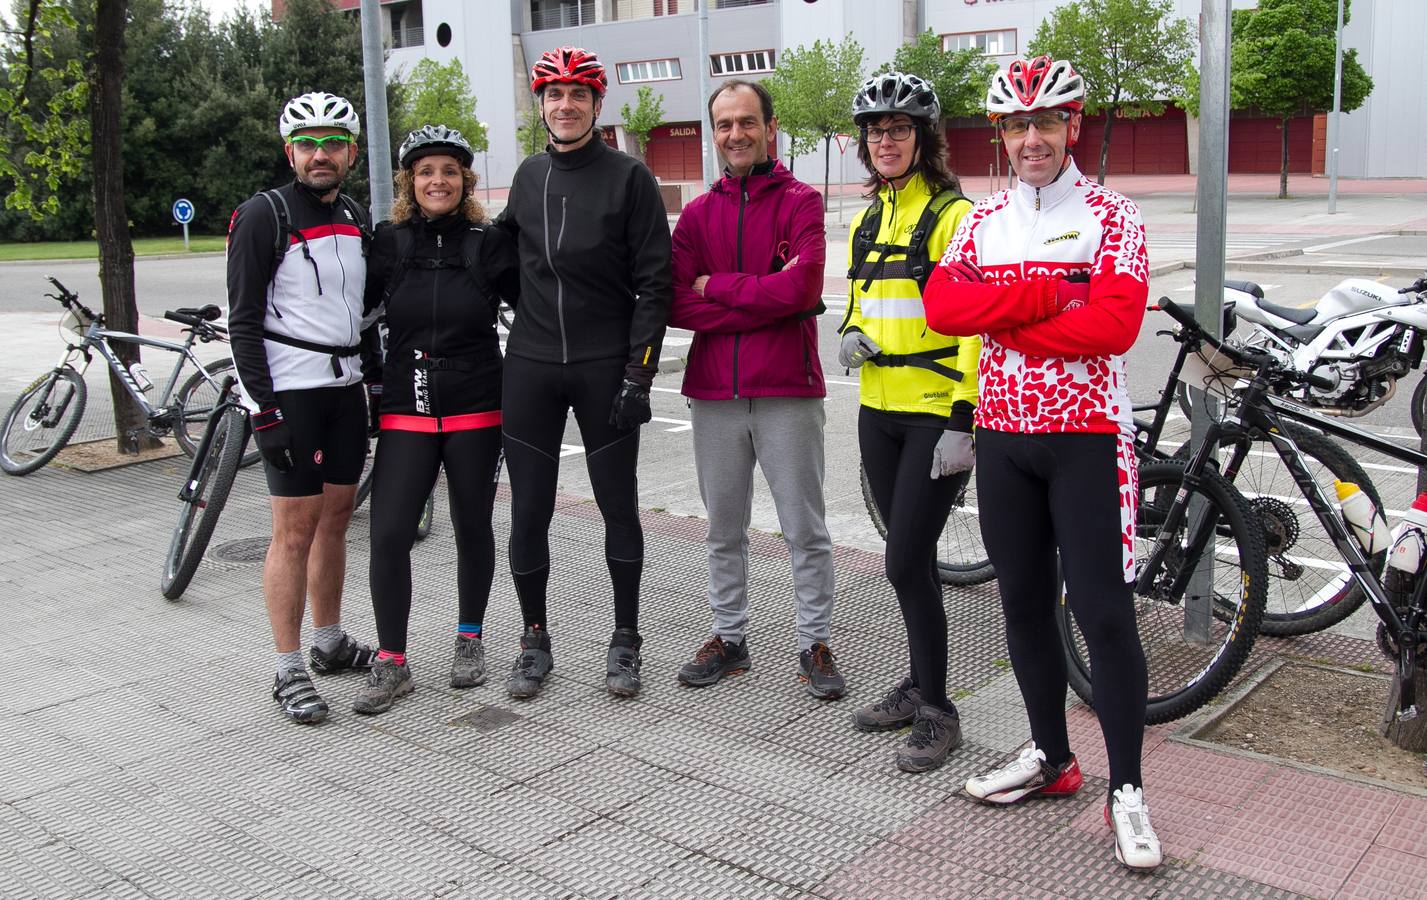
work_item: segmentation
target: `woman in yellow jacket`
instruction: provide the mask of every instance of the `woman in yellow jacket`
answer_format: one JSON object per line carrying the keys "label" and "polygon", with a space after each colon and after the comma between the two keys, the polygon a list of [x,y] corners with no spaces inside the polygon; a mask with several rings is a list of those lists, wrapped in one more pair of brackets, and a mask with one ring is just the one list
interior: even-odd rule
{"label": "woman in yellow jacket", "polygon": [[965,485],[973,464],[972,415],[976,401],[980,337],[947,337],[927,329],[920,291],[971,203],[961,195],[959,181],[947,168],[945,135],[939,130],[940,106],[931,85],[917,76],[895,72],[868,78],[854,98],[853,114],[860,131],[857,155],[869,172],[867,184],[872,205],[854,220],[849,245],[849,300],[838,360],[846,367],[860,369],[859,446],[880,518],[887,524],[885,570],[898,598],[908,635],[910,673],[880,700],[854,713],[856,727],[871,731],[913,727],[895,755],[898,768],[914,772],[936,769],[961,742],[959,717],[946,692],[948,642],[942,590],[936,567],[937,542],[957,493]]}

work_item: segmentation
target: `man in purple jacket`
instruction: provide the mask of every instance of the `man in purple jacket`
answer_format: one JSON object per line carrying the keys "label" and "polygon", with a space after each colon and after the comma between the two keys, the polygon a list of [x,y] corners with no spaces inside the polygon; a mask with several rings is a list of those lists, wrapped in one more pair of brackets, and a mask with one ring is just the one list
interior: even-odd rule
{"label": "man in purple jacket", "polygon": [[796,601],[801,677],[816,698],[837,699],[846,688],[828,645],[834,586],[832,551],[824,514],[824,382],[819,360],[816,318],[820,308],[826,242],[820,196],[768,155],[777,126],[770,94],[759,84],[729,79],[708,100],[714,142],[727,164],[723,178],[685,208],[673,233],[672,266],[675,293],[668,324],[695,331],[682,388],[691,405],[696,468],[708,518],[709,601],[714,615],[713,635],[678,673],[680,682],[701,687],[751,667],[745,639],[748,617],[747,576],[754,465],[758,462],[769,484],[790,554]]}

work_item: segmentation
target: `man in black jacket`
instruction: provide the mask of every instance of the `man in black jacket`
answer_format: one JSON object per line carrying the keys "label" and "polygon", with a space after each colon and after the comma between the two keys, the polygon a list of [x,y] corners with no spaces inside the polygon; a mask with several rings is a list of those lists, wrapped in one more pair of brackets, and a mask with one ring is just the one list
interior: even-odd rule
{"label": "man in black jacket", "polygon": [[607,656],[607,690],[619,696],[634,696],[639,690],[638,592],[642,572],[643,538],[637,507],[638,426],[650,420],[649,392],[657,366],[671,295],[669,228],[655,180],[645,165],[605,145],[595,125],[607,84],[605,70],[594,54],[572,46],[545,53],[532,69],[532,90],[538,94],[551,146],[523,162],[515,176],[507,206],[497,223],[518,239],[521,264],[521,305],[508,341],[503,396],[503,437],[512,490],[510,564],[525,623],[520,652],[506,687],[516,698],[534,698],[553,665],[546,625],[550,525],[555,505],[561,443],[569,410],[573,409],[583,442],[592,488],[605,525],[605,552],[614,594],[615,627]]}
{"label": "man in black jacket", "polygon": [[239,385],[266,468],[274,531],[264,567],[263,587],[277,652],[277,671],[272,694],[285,714],[300,724],[324,720],[329,708],[314,688],[300,653],[301,622],[309,594],[314,630],[310,658],[318,674],[371,667],[376,652],[347,635],[340,624],[347,527],[366,451],[367,408],[358,353],[365,283],[366,220],[361,208],[339,189],[357,155],[358,117],[348,100],[318,91],[289,100],[278,123],[295,179],[291,184],[255,195],[237,208],[229,225],[227,268],[230,335]]}

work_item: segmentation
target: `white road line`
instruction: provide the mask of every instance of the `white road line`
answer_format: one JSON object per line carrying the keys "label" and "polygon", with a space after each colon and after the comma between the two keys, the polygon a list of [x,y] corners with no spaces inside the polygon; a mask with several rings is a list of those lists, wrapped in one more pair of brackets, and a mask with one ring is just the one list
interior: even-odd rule
{"label": "white road line", "polygon": [[653,416],[650,421],[672,425],[677,427],[666,428],[662,430],[671,433],[676,433],[690,431],[692,427],[691,421]]}
{"label": "white road line", "polygon": [[1316,253],[1335,248],[1373,241],[1393,236],[1389,234],[1374,234],[1371,235],[1347,239],[1303,248],[1303,254]]}

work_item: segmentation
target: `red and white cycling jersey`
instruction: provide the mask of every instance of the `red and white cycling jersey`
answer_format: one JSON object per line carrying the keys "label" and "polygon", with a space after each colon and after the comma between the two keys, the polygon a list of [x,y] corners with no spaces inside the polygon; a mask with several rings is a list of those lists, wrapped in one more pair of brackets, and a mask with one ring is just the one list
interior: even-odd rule
{"label": "red and white cycling jersey", "polygon": [[[980,396],[975,418],[979,428],[1018,433],[1082,432],[1118,435],[1119,483],[1127,579],[1133,572],[1132,538],[1136,490],[1132,413],[1123,357],[1138,336],[1148,297],[1148,262],[1141,213],[1132,201],[1085,178],[1071,159],[1057,181],[1039,190],[1024,183],[981,200],[964,218],[928,284],[923,300],[929,327],[943,334],[982,334],[983,346],[979,364]],[[1066,275],[1089,275],[1088,299],[1062,309],[1056,295]],[[980,269],[985,283],[962,280],[956,266],[967,262]]]}

